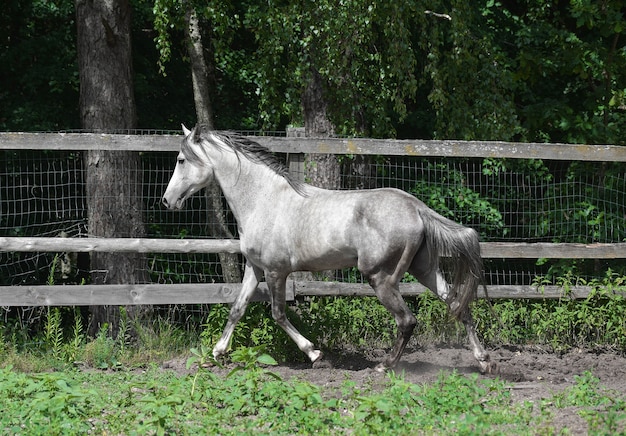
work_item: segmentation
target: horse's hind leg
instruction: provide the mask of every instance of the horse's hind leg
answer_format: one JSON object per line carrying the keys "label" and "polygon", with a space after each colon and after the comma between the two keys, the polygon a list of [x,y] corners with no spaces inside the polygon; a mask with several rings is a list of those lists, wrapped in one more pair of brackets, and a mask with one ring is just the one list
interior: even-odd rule
{"label": "horse's hind leg", "polygon": [[[489,354],[487,353],[477,335],[474,323],[469,308],[461,314],[459,319],[465,326],[474,356],[478,362],[481,372],[486,373],[491,373],[495,371],[496,366],[495,362],[491,362]],[[449,299],[450,293],[449,286],[439,268],[426,272],[414,263],[409,271],[425,286],[429,289],[448,305],[456,303]],[[428,264],[426,262],[420,265]]]}
{"label": "horse's hind leg", "polygon": [[272,316],[277,323],[290,337],[297,345],[301,351],[305,353],[313,363],[319,360],[322,356],[321,351],[314,348],[314,344],[300,334],[296,328],[291,324],[286,315],[286,276],[266,271],[265,275],[270,291],[271,298]]}
{"label": "horse's hind leg", "polygon": [[466,329],[470,343],[473,349],[473,353],[479,364],[481,373],[496,373],[496,363],[491,361],[489,355],[485,350],[477,335],[473,319],[468,308],[461,314],[460,319],[463,323]]}
{"label": "horse's hind leg", "polygon": [[377,371],[382,372],[395,366],[400,358],[412,334],[417,323],[415,316],[408,307],[400,294],[398,284],[389,276],[382,278],[372,277],[369,281],[381,303],[393,314],[398,327],[398,335],[395,344],[386,359],[375,367]]}
{"label": "horse's hind leg", "polygon": [[242,289],[240,293],[232,306],[226,326],[220,339],[213,349],[213,355],[215,359],[226,353],[233,333],[236,325],[243,315],[248,305],[261,278],[262,271],[253,266],[249,262],[246,263],[244,275],[242,283]]}

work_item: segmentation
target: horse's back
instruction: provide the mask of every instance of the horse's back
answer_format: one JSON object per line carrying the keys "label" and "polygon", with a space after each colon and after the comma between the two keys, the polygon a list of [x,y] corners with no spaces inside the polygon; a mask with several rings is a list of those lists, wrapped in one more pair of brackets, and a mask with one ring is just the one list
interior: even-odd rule
{"label": "horse's back", "polygon": [[354,191],[321,191],[303,201],[302,205],[296,209],[290,233],[291,245],[302,254],[301,259],[326,259],[323,264],[337,262],[338,268],[355,265],[358,259],[365,255],[381,257],[390,252],[403,249],[408,244],[420,245],[423,226],[419,211],[423,204],[412,196],[396,189],[383,188],[381,189]]}
{"label": "horse's back", "polygon": [[265,266],[278,269],[309,270],[337,269],[357,265],[358,259],[365,256],[380,257],[406,249],[407,245],[417,247],[422,241],[423,225],[419,211],[426,206],[410,194],[391,188],[384,188],[368,190],[328,190],[310,187],[307,196],[296,196],[287,203],[268,205],[268,209],[255,213],[259,220],[242,235],[242,249],[247,257]]}

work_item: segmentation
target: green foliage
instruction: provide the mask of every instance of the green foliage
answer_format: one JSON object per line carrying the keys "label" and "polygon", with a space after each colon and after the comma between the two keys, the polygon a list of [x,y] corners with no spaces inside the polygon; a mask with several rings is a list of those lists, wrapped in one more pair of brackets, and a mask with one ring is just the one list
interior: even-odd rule
{"label": "green foliage", "polygon": [[390,114],[394,112],[402,119],[407,115],[406,100],[412,100],[418,86],[415,71],[417,60],[413,46],[411,30],[417,11],[414,2],[381,0],[376,2],[344,1],[340,6],[331,0],[313,3],[289,2],[282,4],[255,4],[248,8],[244,23],[254,33],[258,47],[254,61],[261,114],[265,126],[277,125],[285,115],[291,123],[301,120],[301,95],[311,79],[313,72],[318,72],[324,84],[331,116],[338,131],[349,134],[369,132],[374,136],[389,135],[393,131]]}
{"label": "green foliage", "polygon": [[71,374],[55,373],[48,373],[28,375],[12,371],[11,367],[0,370],[0,383],[5,401],[0,427],[16,434],[37,434],[38,432],[52,434],[78,434],[88,432],[91,425],[84,419],[87,414],[92,412],[93,403],[97,400],[98,392],[75,382]]}
{"label": "green foliage", "polygon": [[[443,372],[436,382],[417,385],[406,382],[401,375],[390,373],[388,379],[369,386],[359,386],[347,379],[340,388],[329,389],[296,379],[286,380],[271,370],[277,361],[264,351],[275,346],[271,342],[260,346],[233,348],[230,370],[220,377],[205,367],[212,359],[206,343],[191,351],[187,366],[199,365],[194,375],[179,376],[143,362],[144,371],[125,371],[123,362],[133,350],[128,342],[120,346],[120,339],[111,339],[104,327],[93,341],[80,346],[83,339],[82,326],[76,313],[50,309],[47,318],[43,352],[66,360],[72,350],[92,366],[119,371],[61,371],[39,374],[21,372],[6,364],[10,346],[0,341],[0,388],[6,400],[0,406],[0,428],[19,434],[152,433],[160,434],[205,432],[227,434],[294,434],[327,433],[330,427],[334,434],[403,434],[418,428],[429,434],[477,434],[499,432],[527,434],[531,421],[534,429],[550,429],[553,408],[575,407],[594,433],[615,433],[621,429],[626,419],[626,401],[604,388],[590,372],[574,376],[574,385],[543,400],[535,408],[512,401],[509,388],[503,381]],[[482,300],[475,304],[474,313],[479,329],[490,343],[524,343],[547,344],[561,350],[574,346],[610,346],[624,351],[626,309],[622,276],[611,276],[602,282],[592,283],[596,290],[585,300],[570,300],[494,301],[492,309]],[[375,299],[343,298],[316,298],[309,309],[301,302],[296,312],[303,319],[310,315],[315,328],[325,332],[344,328],[341,340],[354,339],[351,335],[372,336],[390,326],[393,320],[373,317],[370,324],[360,326],[356,332],[341,326],[354,312],[375,313],[382,308]],[[444,304],[429,293],[409,302],[418,316],[422,338],[431,336],[432,340],[465,340],[460,325],[450,324]],[[76,316],[70,337],[59,334],[61,315]],[[158,328],[167,337],[176,337],[166,329]],[[343,321],[325,317],[329,314],[339,317],[343,312]],[[565,290],[574,284],[563,282]],[[333,346],[342,346],[340,339]]]}
{"label": "green foliage", "polygon": [[207,44],[212,46],[212,51],[218,56],[233,49],[230,46],[235,30],[239,25],[239,16],[232,8],[231,2],[218,1],[208,2],[193,0],[186,1],[174,0],[154,0],[154,5],[152,9],[154,21],[154,28],[158,35],[154,39],[159,55],[158,63],[160,74],[166,75],[166,64],[170,61],[172,53],[172,32],[184,30],[187,24],[185,17],[189,9],[194,9],[200,19],[206,20],[211,26],[207,29],[209,36]]}
{"label": "green foliage", "polygon": [[110,337],[109,332],[109,326],[104,323],[97,334],[95,340],[87,344],[84,355],[85,360],[89,365],[100,369],[115,368],[120,366],[115,340]]}
{"label": "green foliage", "polygon": [[263,408],[267,408],[269,404],[275,401],[264,388],[264,382],[271,379],[279,381],[283,381],[280,376],[272,372],[265,369],[262,365],[276,365],[277,363],[272,357],[267,354],[260,354],[265,347],[257,347],[253,348],[241,347],[232,352],[231,358],[236,365],[234,369],[229,372],[226,378],[232,390],[226,397],[225,401],[233,408],[236,413],[243,415],[255,415]]}
{"label": "green foliage", "polygon": [[[559,182],[548,185],[545,194],[546,201],[539,206],[544,220],[551,224],[544,226],[545,233],[553,238],[554,242],[581,242],[585,243],[619,241],[626,239],[626,220],[620,206],[625,200],[621,181],[623,181],[623,165],[608,163],[600,165],[581,162],[574,162],[569,165],[567,171]],[[558,218],[565,215],[566,219]]]}
{"label": "green foliage", "polygon": [[[589,348],[606,347],[619,351],[626,350],[626,305],[623,276],[610,273],[605,279],[588,282],[565,277],[558,284],[565,290],[562,299],[498,300],[474,302],[472,311],[480,334],[488,345],[515,344],[535,344],[562,351],[575,347]],[[3,336],[0,345],[0,362],[10,363],[25,369],[50,368],[61,369],[76,364],[105,369],[116,369],[145,365],[146,361],[160,360],[189,348],[198,338],[162,320],[149,325],[133,325],[135,335],[132,341],[124,320],[118,338],[111,338],[105,325],[93,340],[86,337],[80,311],[51,308],[46,313],[43,333],[35,338],[19,336],[8,326],[2,325]],[[392,345],[397,330],[393,318],[375,298],[311,297],[296,304],[288,315],[300,331],[317,345],[330,350],[386,348]],[[305,361],[306,357],[275,323],[266,304],[251,305],[251,311],[236,328],[232,348],[236,350],[247,347],[253,350],[268,349],[281,360]],[[431,293],[427,292],[407,301],[418,320],[416,339],[418,343],[446,342],[463,343],[467,341],[464,326],[450,318],[446,305]],[[211,352],[225,325],[228,314],[228,306],[214,306],[200,336],[200,343],[193,349],[189,364],[204,365],[212,361]],[[576,285],[587,285],[593,289],[586,299],[576,300],[569,298],[568,291]],[[255,361],[235,350],[231,355],[231,360],[241,362],[243,369],[250,369],[244,364]],[[32,349],[33,340],[38,342],[37,351],[21,351]],[[546,282],[537,281],[539,289]]]}
{"label": "green foliage", "polygon": [[58,261],[58,254],[55,254],[52,263],[50,267],[50,270],[48,274],[48,278],[46,284],[50,286],[54,285],[55,276],[55,272],[57,267]]}
{"label": "green foliage", "polygon": [[120,353],[124,353],[126,351],[127,345],[130,341],[132,339],[130,329],[130,322],[127,311],[125,307],[121,306],[119,309],[120,313],[120,317],[118,331],[116,339],[116,346]]}
{"label": "green foliage", "polygon": [[564,281],[560,284],[565,291],[563,298],[552,300],[493,300],[489,305],[484,301],[477,302],[474,307],[474,315],[480,331],[486,342],[494,344],[512,343],[517,344],[536,344],[549,345],[552,349],[561,351],[576,347],[609,347],[622,351],[626,350],[626,303],[622,279],[608,279],[579,284],[591,286],[593,290],[585,300],[575,300],[568,297],[567,292],[575,283]]}
{"label": "green foliage", "polygon": [[391,344],[396,335],[396,326],[392,316],[380,303],[376,298],[370,297],[349,298],[323,297],[310,297],[306,303],[298,306],[298,313],[301,320],[301,324],[315,342],[329,348],[333,348],[346,346],[353,347],[385,347]]}
{"label": "green foliage", "polygon": [[[175,95],[181,100],[177,112],[165,107],[159,108],[178,118],[173,121],[179,125],[182,119],[190,123],[194,121],[192,86],[180,86],[180,82],[190,84],[190,70],[185,29],[187,22],[185,16],[188,10],[193,8],[199,21],[202,40],[205,49],[204,55],[210,71],[210,95],[213,108],[216,128],[252,130],[259,128],[254,78],[255,74],[254,67],[250,62],[251,54],[255,49],[250,40],[249,36],[242,27],[241,17],[246,8],[245,4],[222,1],[209,2],[193,0],[183,2],[179,0],[157,0],[139,3],[151,7],[150,16],[146,21],[151,21],[156,34],[153,40],[153,46],[157,51],[155,59],[161,77],[148,77],[152,80],[145,84],[148,96],[153,96],[153,82],[159,82],[168,96]],[[154,125],[158,125],[159,113],[152,116]],[[154,112],[150,106],[146,105],[145,110]],[[171,104],[172,97],[162,103]]]}
{"label": "green foliage", "polygon": [[555,395],[556,405],[561,408],[573,406],[590,406],[598,404],[602,401],[601,394],[598,390],[600,386],[598,378],[594,377],[590,371],[586,371],[581,375],[574,376],[575,385],[574,385]]}
{"label": "green foliage", "polygon": [[[626,399],[615,397],[614,393],[608,390],[601,385],[599,379],[594,376],[591,371],[586,371],[579,375],[574,376],[574,385],[554,395],[552,401],[554,405],[558,408],[574,407],[581,408],[579,415],[587,421],[590,433],[614,434],[620,432],[626,419]],[[598,408],[604,409],[602,413],[597,413]]]}
{"label": "green foliage", "polygon": [[435,11],[445,11],[450,14],[451,20],[438,19],[431,15],[425,15],[421,21],[421,34],[418,38],[420,48],[425,58],[422,80],[428,91],[428,100],[436,115],[432,133],[435,138],[472,140],[477,139],[509,140],[523,132],[515,102],[516,83],[514,79],[515,62],[508,57],[496,31],[485,31],[485,15],[489,9],[480,4],[462,1],[431,1],[428,9]]}
{"label": "green foliage", "polygon": [[157,435],[161,436],[172,433],[172,423],[177,421],[177,418],[183,414],[186,401],[186,384],[180,380],[174,379],[172,389],[164,389],[158,380],[146,383],[145,388],[146,393],[140,399],[138,431],[144,433],[155,431]]}
{"label": "green foliage", "polygon": [[518,405],[516,409],[517,416],[513,421],[505,408],[499,411],[496,405],[507,405],[512,406],[509,392],[504,389],[504,383],[498,380],[481,380],[475,375],[468,377],[461,376],[454,372],[449,375],[441,374],[437,382],[431,387],[426,388],[420,393],[421,405],[433,428],[441,428],[450,427],[455,429],[455,433],[465,434],[482,433],[492,426],[507,425],[513,422],[530,422],[533,418],[528,412]]}
{"label": "green foliage", "polygon": [[80,354],[85,343],[85,336],[81,313],[76,309],[74,309],[74,314],[73,318],[74,320],[69,341],[66,347],[66,352],[65,356],[67,361],[70,363],[76,362],[80,358]]}
{"label": "green foliage", "polygon": [[[588,282],[565,277],[557,284],[565,290],[562,299],[504,299],[475,302],[472,310],[479,332],[488,344],[539,344],[561,351],[576,347],[609,347],[621,351],[626,350],[626,300],[624,296],[623,277],[611,273],[605,279]],[[387,310],[373,297],[311,297],[298,303],[289,316],[300,331],[319,346],[329,349],[359,349],[386,348],[392,345],[396,332],[395,322]],[[445,304],[432,293],[428,292],[406,300],[418,320],[416,335],[418,342],[466,342],[466,334],[463,325],[452,319]],[[269,311],[258,311],[258,307],[252,309],[252,316],[247,315],[235,329],[233,348],[265,346],[281,359],[302,360],[304,356],[284,334],[271,318]],[[228,306],[215,307],[210,314],[202,334],[203,353],[195,353],[199,360],[201,355],[205,356],[220,337],[228,316]],[[586,299],[575,300],[568,297],[568,291],[575,285],[589,285],[593,290]],[[540,281],[536,284],[541,289]]]}
{"label": "green foliage", "polygon": [[[347,379],[342,386],[341,395],[325,392],[318,386],[295,379],[287,381],[257,365],[263,356],[260,349],[243,349],[238,351],[237,360],[244,363],[227,375],[223,382],[218,383],[210,372],[203,372],[198,381],[198,395],[211,405],[217,406],[221,415],[240,431],[261,431],[266,418],[272,421],[267,431],[271,433],[314,433],[332,426],[334,433],[343,434],[344,430],[356,434],[404,433],[411,428],[429,428],[435,432],[457,427],[461,431],[473,428],[487,428],[491,425],[509,424],[513,422],[528,422],[530,415],[516,413],[513,421],[506,408],[509,404],[508,391],[503,383],[491,380],[480,381],[477,377],[466,378],[456,374],[442,375],[435,386],[418,386],[407,382],[392,373],[380,389],[367,388],[363,390]],[[276,419],[276,410],[280,410],[281,419]],[[503,406],[501,411],[493,410]]]}
{"label": "green foliage", "polygon": [[623,143],[624,120],[620,110],[617,106],[624,89],[624,66],[626,61],[619,36],[626,23],[622,10],[624,5],[619,1],[608,1],[601,7],[589,0],[583,0],[551,6],[543,2],[525,2],[515,9],[503,8],[500,2],[490,2],[486,12],[490,27],[500,34],[501,46],[516,64],[515,81],[518,87],[517,100],[522,108],[520,114],[529,138],[543,141],[593,143]]}
{"label": "green foliage", "polygon": [[0,130],[49,130],[76,127],[78,123],[78,77],[75,28],[73,24],[74,20],[74,2],[70,0],[61,0],[55,1],[37,0],[31,1],[9,0],[3,3],[3,13],[0,19],[0,39],[2,46],[0,53],[0,81],[2,85],[0,92]]}
{"label": "green foliage", "polygon": [[196,385],[197,380],[201,370],[206,366],[210,364],[220,364],[213,357],[210,348],[203,343],[199,348],[194,348],[196,347],[190,349],[191,356],[187,359],[186,366],[187,370],[192,369],[193,365],[197,365],[197,370],[194,376],[192,385],[191,390],[191,395],[193,396],[195,391]]}
{"label": "green foliage", "polygon": [[426,434],[495,434],[504,433],[527,434],[548,433],[553,424],[552,411],[573,406],[588,423],[590,432],[604,434],[619,432],[626,418],[626,402],[601,384],[589,371],[575,377],[575,384],[542,400],[535,408],[512,400],[510,386],[499,380],[442,372],[435,382],[417,385],[405,381],[403,377],[392,373],[373,384],[358,385],[349,378],[338,388],[322,387],[299,379],[284,380],[253,363],[262,358],[261,350],[241,350],[245,368],[221,377],[204,369],[198,378],[195,392],[190,394],[192,378],[151,367],[142,372],[61,372],[37,374],[22,373],[10,367],[0,368],[0,387],[6,400],[1,405],[0,428],[12,434],[179,434],[216,433],[228,435],[245,434],[408,434],[418,429]]}
{"label": "green foliage", "polygon": [[423,201],[430,207],[439,213],[457,222],[462,223],[476,229],[483,238],[496,238],[506,236],[508,232],[502,214],[489,200],[486,196],[478,192],[468,185],[467,177],[458,169],[446,163],[433,164],[427,161],[426,166],[428,171],[439,176],[436,184],[426,180],[420,180],[411,191],[415,196]]}
{"label": "green foliage", "polygon": [[[366,3],[357,1],[283,2],[274,3],[180,0],[136,0],[132,2],[134,67],[139,121],[143,127],[177,128],[182,118],[193,119],[192,96],[184,36],[186,5],[197,11],[213,76],[212,99],[216,107],[216,123],[226,128],[282,127],[290,123],[302,124],[301,96],[314,68],[322,77],[330,113],[339,133],[393,136],[397,130],[406,136],[422,137],[624,144],[626,126],[626,54],[622,37],[626,24],[621,0],[604,1],[601,5],[590,0],[557,3],[524,1],[513,4],[494,0],[479,3],[456,0],[429,0],[421,2],[379,0]],[[0,130],[42,130],[76,128],[79,123],[76,103],[79,91],[73,1],[30,1],[6,0],[0,22],[0,40],[4,43],[0,58],[0,81],[5,85],[0,95]]]}
{"label": "green foliage", "polygon": [[159,0],[155,0],[153,9],[154,19],[154,28],[158,34],[154,40],[157,49],[159,53],[159,57],[158,64],[160,73],[165,75],[165,65],[170,60],[171,54],[171,41],[169,35],[170,30],[177,26],[180,27],[184,26],[183,19],[184,13],[181,2],[177,1]]}
{"label": "green foliage", "polygon": [[[233,335],[231,345],[233,349],[240,347],[255,347],[265,345],[269,345],[277,357],[281,359],[303,359],[302,354],[294,343],[272,318],[270,305],[264,303],[250,303],[244,315],[237,325]],[[211,348],[217,343],[227,322],[231,306],[224,304],[218,304],[211,307],[201,334],[202,343]],[[302,327],[294,313],[288,309],[288,315],[298,329]],[[304,334],[306,330],[301,330]]]}
{"label": "green foliage", "polygon": [[[351,347],[389,346],[395,336],[395,323],[389,312],[374,298],[351,298],[312,297],[288,309],[289,318],[299,331],[319,346],[331,348],[346,346]],[[251,303],[248,308],[245,315],[236,326],[231,344],[231,348],[266,346],[281,360],[299,361],[306,358],[303,354],[281,328],[273,320],[270,307],[264,303]],[[201,335],[202,343],[207,349],[212,348],[220,337],[227,321],[230,309],[229,305],[213,305]]]}
{"label": "green foliage", "polygon": [[60,309],[55,307],[56,308],[48,308],[44,333],[45,342],[51,350],[53,357],[57,359],[61,357],[63,342],[63,333],[61,323],[61,313]]}
{"label": "green foliage", "polygon": [[[43,350],[49,354],[53,362],[59,365],[64,365],[71,364],[78,360],[80,354],[85,341],[85,337],[83,329],[82,317],[79,311],[75,309],[71,310],[66,308],[52,307],[46,308],[46,319],[43,332]],[[73,323],[67,334],[64,328],[64,318],[73,318]]]}

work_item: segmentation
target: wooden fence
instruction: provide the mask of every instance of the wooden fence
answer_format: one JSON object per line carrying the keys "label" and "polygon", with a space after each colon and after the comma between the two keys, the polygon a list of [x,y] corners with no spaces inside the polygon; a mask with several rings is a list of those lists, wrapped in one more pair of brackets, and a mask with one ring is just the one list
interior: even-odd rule
{"label": "wooden fence", "polygon": [[[294,162],[302,161],[301,156],[308,153],[399,155],[434,157],[481,157],[626,162],[626,147],[607,145],[588,145],[521,143],[486,141],[386,140],[367,139],[259,137],[253,139],[275,152],[288,153]],[[206,283],[202,284],[67,285],[59,286],[28,285],[18,286],[0,286],[0,306],[50,306],[217,303],[232,302],[240,290],[240,284]],[[172,239],[36,238],[0,237],[0,252],[87,252],[198,253],[240,252],[238,240]],[[131,135],[68,133],[0,133],[0,149],[65,150],[86,150],[93,149],[147,151],[178,151],[182,137],[170,135]],[[492,242],[481,244],[482,256],[486,258],[580,258],[609,259],[626,258],[626,243],[602,244],[536,243],[515,243]],[[555,286],[546,286],[539,289],[531,286],[497,285],[488,287],[489,298],[562,298],[565,294],[569,298],[585,298],[591,290],[585,286],[575,286],[565,290]],[[369,285],[360,284],[289,280],[288,285],[288,299],[302,295],[374,295]],[[425,291],[424,287],[415,283],[402,283],[401,292],[406,296],[417,295]],[[256,299],[267,299],[267,287],[262,283]],[[485,297],[481,289],[478,296]]]}

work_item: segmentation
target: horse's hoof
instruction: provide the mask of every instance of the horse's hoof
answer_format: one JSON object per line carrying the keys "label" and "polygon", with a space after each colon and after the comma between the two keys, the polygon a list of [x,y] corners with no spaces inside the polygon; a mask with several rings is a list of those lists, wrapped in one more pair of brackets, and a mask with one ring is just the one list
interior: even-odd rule
{"label": "horse's hoof", "polygon": [[314,350],[309,353],[308,354],[309,358],[313,364],[319,361],[323,358],[323,353],[319,350]]}
{"label": "horse's hoof", "polygon": [[226,348],[219,346],[219,344],[215,346],[212,351],[213,359],[217,361],[219,359],[223,357],[226,353]]}
{"label": "horse's hoof", "polygon": [[374,371],[378,372],[379,373],[385,373],[388,369],[388,368],[383,362],[380,363],[374,367]]}
{"label": "horse's hoof", "polygon": [[332,369],[333,367],[332,363],[329,361],[321,358],[321,355],[316,361],[312,363],[312,368],[315,369]]}
{"label": "horse's hoof", "polygon": [[496,363],[497,362],[489,361],[481,361],[479,362],[480,368],[480,372],[483,374],[489,374],[493,375],[498,374],[499,369]]}

